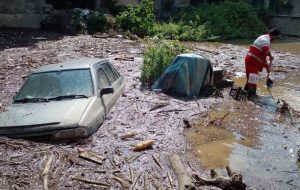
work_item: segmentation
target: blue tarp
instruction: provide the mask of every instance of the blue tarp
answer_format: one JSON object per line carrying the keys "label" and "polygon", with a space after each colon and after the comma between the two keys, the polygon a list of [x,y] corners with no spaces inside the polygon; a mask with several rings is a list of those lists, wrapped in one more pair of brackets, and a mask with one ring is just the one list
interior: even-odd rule
{"label": "blue tarp", "polygon": [[152,86],[151,89],[155,91],[159,91],[172,94],[183,96],[192,97],[196,97],[201,95],[201,91],[208,86],[212,86],[213,82],[213,70],[210,61],[202,56],[197,54],[188,53],[186,54],[181,54],[177,56],[174,60],[159,78],[155,82]]}

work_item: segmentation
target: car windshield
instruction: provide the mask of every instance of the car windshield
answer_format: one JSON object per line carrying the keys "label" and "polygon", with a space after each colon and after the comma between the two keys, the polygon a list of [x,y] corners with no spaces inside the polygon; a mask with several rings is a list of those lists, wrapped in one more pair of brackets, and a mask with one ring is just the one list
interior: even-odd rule
{"label": "car windshield", "polygon": [[93,89],[91,75],[89,69],[79,69],[77,70],[70,70],[40,73],[32,74],[23,86],[18,94],[15,99],[14,102],[42,101],[55,100],[60,100],[66,98],[83,98],[88,97],[93,95]]}

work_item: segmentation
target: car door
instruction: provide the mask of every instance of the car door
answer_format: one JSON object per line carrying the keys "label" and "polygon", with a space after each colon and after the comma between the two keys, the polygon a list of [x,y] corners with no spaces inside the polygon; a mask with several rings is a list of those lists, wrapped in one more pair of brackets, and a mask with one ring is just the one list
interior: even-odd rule
{"label": "car door", "polygon": [[100,93],[101,89],[105,88],[106,87],[111,86],[111,84],[107,75],[102,65],[99,65],[96,69],[96,74],[97,88],[97,92],[98,96],[101,100],[102,103],[105,109],[105,114],[107,115],[110,110],[111,109],[113,105],[112,101],[113,97],[113,94],[106,94],[101,97],[100,97]]}
{"label": "car door", "polygon": [[106,72],[111,85],[113,87],[114,91],[114,95],[112,100],[113,102],[114,105],[115,103],[120,96],[123,91],[125,87],[125,83],[124,79],[116,70],[111,63],[107,62],[106,62],[102,64],[102,65],[105,71]]}

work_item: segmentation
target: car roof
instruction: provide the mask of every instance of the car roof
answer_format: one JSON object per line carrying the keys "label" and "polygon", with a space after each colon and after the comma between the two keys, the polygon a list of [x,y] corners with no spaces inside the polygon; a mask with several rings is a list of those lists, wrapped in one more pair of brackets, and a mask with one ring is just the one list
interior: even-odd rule
{"label": "car roof", "polygon": [[81,58],[81,59],[69,61],[64,62],[56,64],[51,64],[42,66],[33,72],[33,73],[37,73],[53,71],[69,70],[78,69],[86,69],[92,67],[90,66],[96,63],[103,62],[107,61],[107,59],[91,58]]}

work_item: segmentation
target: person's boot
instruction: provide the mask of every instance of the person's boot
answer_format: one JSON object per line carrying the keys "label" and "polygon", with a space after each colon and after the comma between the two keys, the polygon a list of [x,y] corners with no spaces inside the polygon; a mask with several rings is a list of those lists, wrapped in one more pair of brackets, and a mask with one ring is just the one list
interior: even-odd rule
{"label": "person's boot", "polygon": [[244,88],[245,92],[246,90],[248,94],[248,99],[252,98],[250,97],[255,97],[256,95],[256,86],[248,85],[248,83],[247,83]]}
{"label": "person's boot", "polygon": [[248,86],[247,93],[248,91],[248,99],[251,99],[256,97],[257,96],[256,93],[256,87]]}

